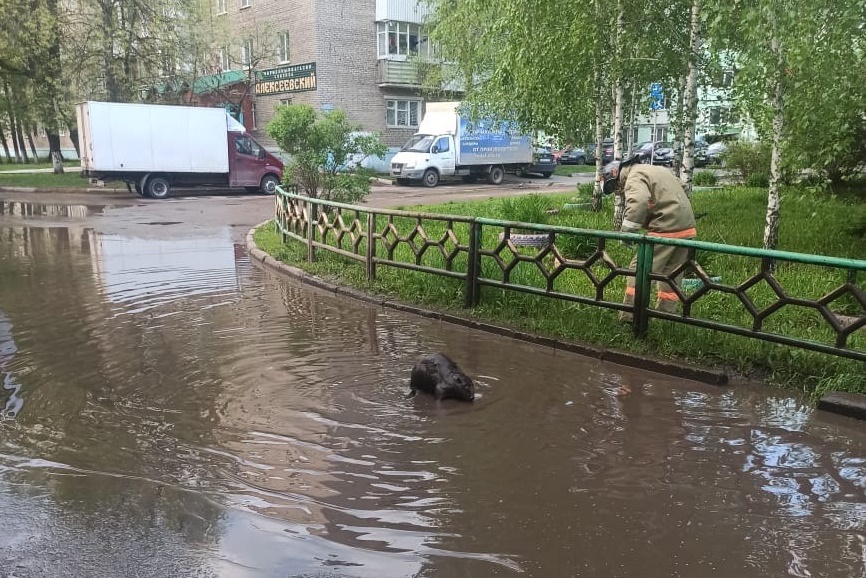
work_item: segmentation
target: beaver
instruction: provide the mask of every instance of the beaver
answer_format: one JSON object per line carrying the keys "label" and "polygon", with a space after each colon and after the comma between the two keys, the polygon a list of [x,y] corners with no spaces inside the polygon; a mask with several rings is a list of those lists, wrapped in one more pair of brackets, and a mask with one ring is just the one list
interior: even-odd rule
{"label": "beaver", "polygon": [[432,394],[435,398],[440,400],[449,398],[465,401],[474,401],[474,384],[471,378],[460,369],[454,361],[444,354],[438,353],[418,358],[411,372],[409,397],[413,396],[419,391]]}

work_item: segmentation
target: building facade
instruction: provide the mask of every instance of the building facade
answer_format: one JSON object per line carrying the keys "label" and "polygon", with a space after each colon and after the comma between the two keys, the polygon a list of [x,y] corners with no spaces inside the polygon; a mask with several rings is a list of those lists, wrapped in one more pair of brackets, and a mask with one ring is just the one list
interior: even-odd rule
{"label": "building facade", "polygon": [[254,88],[249,95],[253,118],[245,123],[256,138],[266,145],[274,145],[266,134],[266,127],[278,105],[286,103],[307,104],[321,112],[343,109],[351,121],[380,134],[385,143],[393,147],[403,144],[416,130],[423,115],[422,76],[425,64],[435,57],[433,47],[425,35],[423,23],[427,15],[424,3],[417,0],[212,0],[215,29],[224,30],[224,46],[217,46],[220,72],[239,70],[253,73]]}

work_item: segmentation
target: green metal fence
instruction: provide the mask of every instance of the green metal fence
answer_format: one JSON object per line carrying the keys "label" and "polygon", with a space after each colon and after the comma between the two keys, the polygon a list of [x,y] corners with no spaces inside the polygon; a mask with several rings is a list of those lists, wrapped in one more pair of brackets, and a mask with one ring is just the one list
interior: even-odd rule
{"label": "green metal fence", "polygon": [[[634,334],[645,336],[650,319],[657,318],[859,360],[866,361],[866,292],[864,284],[865,261],[596,230],[458,216],[370,208],[311,198],[279,187],[275,196],[275,223],[284,243],[290,238],[306,244],[308,260],[315,261],[317,251],[328,251],[365,264],[367,278],[373,280],[378,266],[396,267],[461,280],[465,287],[465,305],[470,308],[480,303],[483,287],[494,287],[632,313]],[[686,247],[689,259],[668,276],[651,273],[654,248],[660,244]],[[669,282],[681,303],[677,314],[651,308],[652,281]],[[634,269],[610,256],[612,243],[631,240],[637,247],[637,265]],[[740,271],[733,282],[707,270],[707,263],[724,258],[731,269]],[[823,280],[820,294],[802,294],[815,290],[798,286],[805,268],[813,268],[809,276]],[[635,306],[622,303],[625,280],[635,277]],[[784,325],[793,309],[806,334]]]}

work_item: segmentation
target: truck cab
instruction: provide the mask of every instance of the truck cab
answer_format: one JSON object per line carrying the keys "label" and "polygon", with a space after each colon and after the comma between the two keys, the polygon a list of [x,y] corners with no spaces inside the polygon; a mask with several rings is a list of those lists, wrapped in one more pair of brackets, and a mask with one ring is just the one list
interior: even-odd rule
{"label": "truck cab", "polygon": [[412,137],[394,157],[391,164],[391,176],[396,179],[399,184],[407,184],[411,181],[421,180],[427,186],[436,186],[441,176],[451,176],[455,174],[456,166],[456,149],[453,135],[447,134],[441,135],[417,134]]}
{"label": "truck cab", "polygon": [[268,152],[246,132],[230,132],[228,133],[229,183],[230,187],[243,187],[250,191],[259,190],[266,194],[273,194],[280,182],[280,177],[283,172],[283,163],[276,157]]}

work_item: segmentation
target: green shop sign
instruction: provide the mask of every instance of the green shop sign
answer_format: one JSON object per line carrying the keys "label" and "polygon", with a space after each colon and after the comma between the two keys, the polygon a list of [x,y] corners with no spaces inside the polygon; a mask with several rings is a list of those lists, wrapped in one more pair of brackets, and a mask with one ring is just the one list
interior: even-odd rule
{"label": "green shop sign", "polygon": [[266,95],[307,91],[313,91],[317,89],[316,74],[316,62],[308,63],[264,70],[256,72],[255,95]]}

